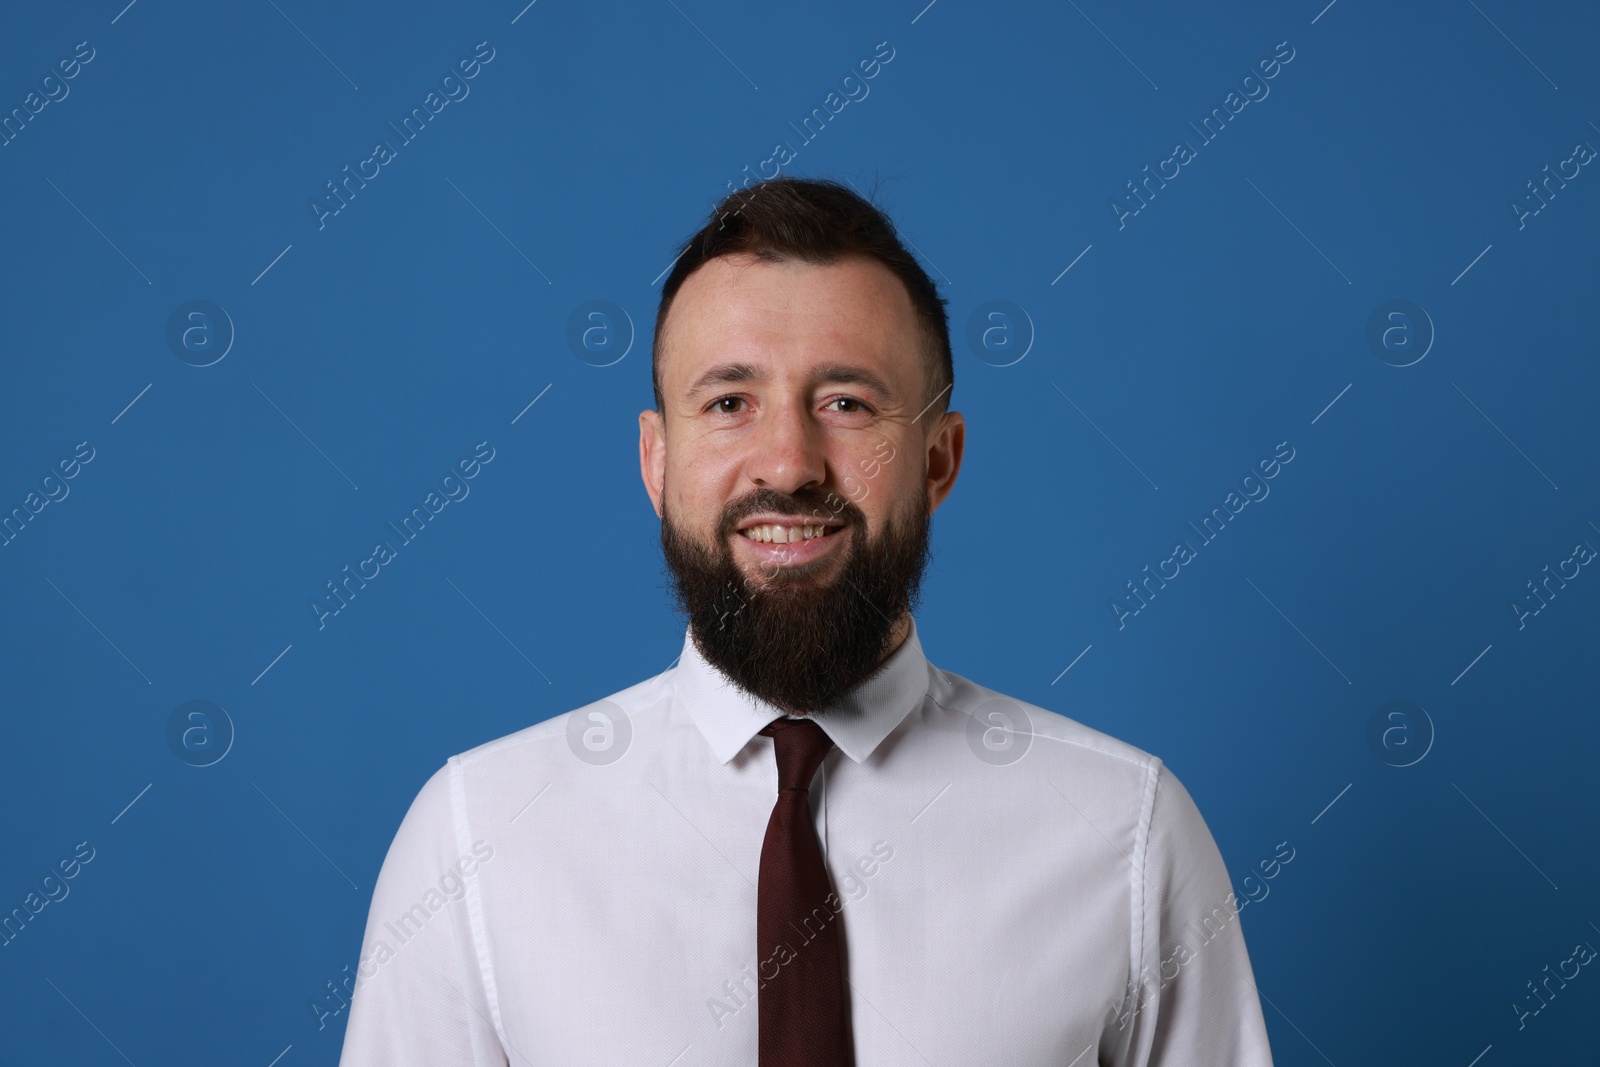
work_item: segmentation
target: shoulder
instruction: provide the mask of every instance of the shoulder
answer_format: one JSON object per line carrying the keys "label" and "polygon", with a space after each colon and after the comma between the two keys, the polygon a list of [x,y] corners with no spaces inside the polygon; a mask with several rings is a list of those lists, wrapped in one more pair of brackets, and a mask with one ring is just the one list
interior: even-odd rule
{"label": "shoulder", "polygon": [[1013,804],[1037,798],[1042,812],[1064,802],[1072,824],[1114,847],[1128,863],[1135,912],[1157,904],[1171,893],[1220,897],[1228,890],[1228,877],[1212,833],[1188,790],[1159,756],[1069,716],[982,685],[948,671],[931,668],[929,698],[952,730],[963,730],[967,747],[983,762],[996,764],[1005,774],[982,774],[983,781],[1006,786],[993,792]]}
{"label": "shoulder", "polygon": [[1116,781],[1141,791],[1153,788],[1165,769],[1158,756],[1058,711],[1022,699],[930,664],[929,700],[966,730],[971,740],[991,746],[1003,745],[1007,734],[1014,736],[1014,744],[1027,746],[1015,762],[1034,761],[1042,773],[1090,774],[1109,781]]}
{"label": "shoulder", "polygon": [[552,761],[570,756],[569,744],[584,752],[596,752],[611,744],[626,744],[632,731],[665,711],[670,699],[673,671],[669,670],[450,757],[440,774],[453,771],[461,780],[488,783],[508,777],[519,778],[532,766],[549,766]]}

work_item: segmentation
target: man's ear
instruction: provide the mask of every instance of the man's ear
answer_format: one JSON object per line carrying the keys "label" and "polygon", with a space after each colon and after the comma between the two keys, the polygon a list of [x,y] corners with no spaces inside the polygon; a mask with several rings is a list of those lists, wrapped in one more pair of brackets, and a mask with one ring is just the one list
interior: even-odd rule
{"label": "man's ear", "polygon": [[659,411],[648,409],[641,412],[639,418],[641,476],[658,518],[663,517],[663,503],[666,460],[666,441],[663,420]]}
{"label": "man's ear", "polygon": [[934,512],[951,491],[957,478],[963,457],[965,424],[963,414],[952,411],[943,414],[937,429],[930,436],[927,442],[926,465],[926,483],[930,515]]}

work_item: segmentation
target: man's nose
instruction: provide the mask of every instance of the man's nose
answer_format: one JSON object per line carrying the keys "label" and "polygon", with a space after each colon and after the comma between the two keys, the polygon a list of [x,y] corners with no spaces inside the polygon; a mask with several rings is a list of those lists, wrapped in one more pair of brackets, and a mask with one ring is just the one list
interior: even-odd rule
{"label": "man's nose", "polygon": [[791,494],[808,485],[822,485],[826,477],[826,458],[824,447],[823,428],[802,409],[791,406],[769,409],[759,421],[756,431],[749,439],[750,447],[742,466],[747,476],[755,483],[782,493]]}

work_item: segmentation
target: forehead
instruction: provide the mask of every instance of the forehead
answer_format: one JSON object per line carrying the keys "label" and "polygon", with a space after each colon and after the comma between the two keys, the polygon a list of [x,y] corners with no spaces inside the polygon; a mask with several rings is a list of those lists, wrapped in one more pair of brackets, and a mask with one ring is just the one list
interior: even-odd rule
{"label": "forehead", "polygon": [[811,364],[845,359],[867,364],[903,384],[920,376],[918,323],[906,289],[896,276],[876,260],[853,256],[825,266],[794,260],[772,262],[745,255],[719,257],[704,264],[686,279],[669,306],[659,369],[664,393],[681,394],[712,365],[732,358],[762,366],[770,375],[803,374]]}

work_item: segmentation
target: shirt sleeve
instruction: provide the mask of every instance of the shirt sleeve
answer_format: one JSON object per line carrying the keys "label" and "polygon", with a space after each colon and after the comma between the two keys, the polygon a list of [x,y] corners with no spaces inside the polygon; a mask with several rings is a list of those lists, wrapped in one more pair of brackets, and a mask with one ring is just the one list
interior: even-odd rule
{"label": "shirt sleeve", "polygon": [[475,946],[473,919],[478,910],[477,867],[493,855],[493,842],[467,840],[459,765],[452,759],[426,782],[408,810],[385,857],[373,893],[339,1067],[435,1067],[444,1063],[473,1067],[507,1067],[507,1058],[498,1038]]}
{"label": "shirt sleeve", "polygon": [[1148,818],[1147,833],[1134,880],[1139,919],[1138,952],[1128,998],[1116,1018],[1118,1057],[1112,1062],[1129,1067],[1269,1067],[1272,1062],[1261,1006],[1242,932],[1237,903],[1222,856],[1195,803],[1180,781],[1158,759],[1154,765],[1154,795]]}

